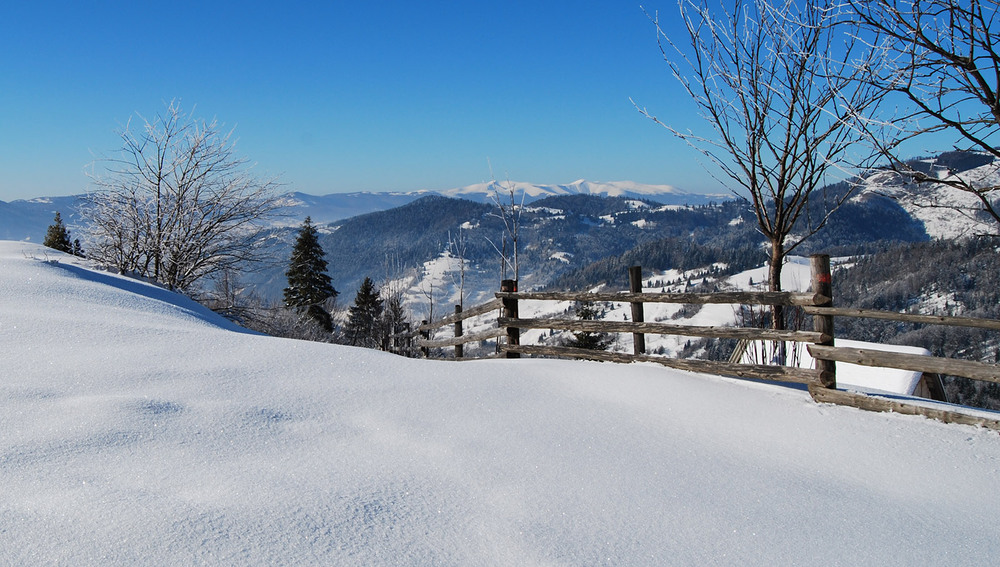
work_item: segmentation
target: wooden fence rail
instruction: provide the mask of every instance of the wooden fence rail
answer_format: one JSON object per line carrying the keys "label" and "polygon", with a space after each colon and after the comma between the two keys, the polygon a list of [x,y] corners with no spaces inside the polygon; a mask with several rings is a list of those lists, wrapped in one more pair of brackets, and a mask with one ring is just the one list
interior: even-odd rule
{"label": "wooden fence rail", "polygon": [[641,306],[646,303],[764,305],[800,306],[829,304],[830,297],[817,293],[771,292],[671,293],[641,293],[641,268],[634,267],[629,269],[630,293],[555,292],[518,292],[502,291],[495,296],[517,310],[517,301],[559,301],[628,303],[632,305],[633,321],[609,321],[554,319],[523,319],[516,317],[501,317],[498,322],[500,328],[566,330],[580,332],[633,333],[634,353],[628,354],[563,347],[521,345],[509,343],[501,347],[508,357],[524,354],[565,357],[616,362],[652,362],[678,369],[765,380],[802,383],[820,382],[821,374],[814,370],[772,365],[743,364],[731,362],[675,359],[661,356],[651,356],[645,353],[645,334],[770,341],[799,341],[811,343],[830,343],[833,335],[812,331],[795,331],[723,326],[711,327],[650,323],[634,320],[643,313]]}
{"label": "wooden fence rail", "polygon": [[[506,344],[499,345],[506,358],[516,358],[522,355],[551,356],[615,362],[650,362],[673,368],[720,375],[806,384],[815,401],[834,403],[870,410],[922,415],[948,422],[972,424],[1000,430],[1000,420],[836,389],[836,362],[968,377],[973,379],[1000,383],[1000,365],[971,361],[835,346],[834,317],[855,317],[1000,330],[1000,321],[962,317],[933,316],[833,307],[829,256],[818,255],[811,257],[812,287],[811,292],[641,293],[641,267],[630,268],[630,291],[626,293],[548,292],[517,292],[515,282],[506,279],[494,300],[435,322],[421,325],[411,335],[430,332],[455,323],[455,338],[418,339],[417,345],[427,348],[456,347],[456,358],[461,358],[461,344],[507,336]],[[669,358],[645,354],[645,338],[647,334],[733,339],[748,341],[803,342],[816,362],[815,370],[784,366]],[[647,303],[797,306],[813,318],[813,331],[777,330],[741,327],[707,327],[644,322],[642,306]],[[632,308],[633,321],[609,321],[550,318],[538,319],[518,317],[518,301],[560,301],[629,303]],[[519,344],[521,329],[544,329],[586,332],[631,333],[633,337],[633,354],[564,347]],[[495,327],[467,335],[462,333],[460,321],[496,310],[502,311]]]}
{"label": "wooden fence rail", "polygon": [[553,301],[580,301],[603,302],[645,303],[704,304],[735,304],[801,306],[821,304],[830,298],[811,293],[777,292],[728,292],[706,293],[611,293],[573,292],[497,292],[495,297],[503,299]]}
{"label": "wooden fence rail", "polygon": [[827,335],[810,331],[790,331],[753,328],[690,326],[656,323],[590,320],[550,319],[520,319],[500,318],[498,323],[500,327],[515,326],[522,329],[543,329],[596,332],[671,335],[707,338],[722,338],[779,341],[796,341],[814,343],[831,338]]}
{"label": "wooden fence rail", "polygon": [[1000,330],[1000,321],[996,320],[965,317],[928,315],[892,312],[863,309],[804,306],[803,310],[806,314],[876,319],[923,324],[977,328],[992,330]]}
{"label": "wooden fence rail", "polygon": [[[416,343],[418,347],[437,348],[457,346],[472,342],[484,341],[501,337],[507,335],[504,328],[494,327],[487,330],[476,333],[459,335],[452,338],[434,339],[418,339]],[[461,356],[456,357],[461,358]]]}
{"label": "wooden fence rail", "polygon": [[[424,350],[434,348],[455,347],[455,359],[463,359],[463,346],[468,343],[489,340],[505,335],[506,330],[496,326],[486,330],[470,334],[464,334],[462,324],[465,320],[497,310],[502,306],[502,300],[494,299],[464,311],[460,306],[456,305],[454,314],[432,322],[425,322],[414,329],[398,336],[405,338],[417,338],[414,342],[415,346]],[[454,325],[454,338],[430,339],[429,336],[431,332],[449,325]]]}
{"label": "wooden fence rail", "polygon": [[818,371],[784,366],[764,365],[734,364],[725,362],[694,359],[679,359],[660,356],[641,355],[575,348],[531,345],[507,345],[504,350],[526,354],[563,357],[621,363],[640,362],[650,362],[677,369],[695,372],[755,379],[806,384],[815,383],[818,378]]}
{"label": "wooden fence rail", "polygon": [[499,309],[501,305],[501,299],[494,299],[466,310],[462,310],[452,315],[447,316],[437,321],[423,323],[411,331],[400,336],[409,338],[416,337],[421,332],[432,331],[456,322],[461,321],[487,313]]}

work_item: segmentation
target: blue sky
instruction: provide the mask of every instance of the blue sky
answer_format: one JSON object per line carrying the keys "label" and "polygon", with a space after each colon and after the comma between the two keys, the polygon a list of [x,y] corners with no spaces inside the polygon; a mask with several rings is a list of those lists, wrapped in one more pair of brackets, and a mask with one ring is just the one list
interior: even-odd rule
{"label": "blue sky", "polygon": [[[0,200],[80,193],[87,189],[86,165],[119,147],[115,131],[135,111],[151,117],[175,97],[194,115],[236,127],[239,153],[257,163],[257,172],[278,175],[288,189],[316,194],[365,190],[449,189],[490,179],[490,162],[496,177],[539,183],[567,183],[579,179],[671,184],[690,191],[718,191],[718,184],[703,172],[697,153],[634,110],[629,97],[683,126],[701,120],[659,56],[653,28],[636,1],[602,0],[591,2],[412,2],[240,3],[207,6],[200,2],[119,2],[14,3],[0,19]],[[672,15],[678,10],[673,0],[645,6]]]}

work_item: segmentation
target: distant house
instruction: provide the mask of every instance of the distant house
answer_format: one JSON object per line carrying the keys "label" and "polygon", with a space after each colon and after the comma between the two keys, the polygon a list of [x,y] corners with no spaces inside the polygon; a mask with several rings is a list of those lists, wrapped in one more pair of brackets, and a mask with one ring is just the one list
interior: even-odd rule
{"label": "distant house", "polygon": [[[836,380],[838,388],[865,392],[917,397],[948,402],[940,375],[905,370],[867,366],[836,362]],[[775,364],[778,358],[775,353],[777,343],[768,341],[747,341],[742,343],[730,360],[745,364]],[[835,346],[842,347],[931,356],[930,350],[919,347],[880,344],[842,339],[837,338]],[[787,365],[802,368],[815,368],[815,362],[809,354],[803,343],[784,343]]]}

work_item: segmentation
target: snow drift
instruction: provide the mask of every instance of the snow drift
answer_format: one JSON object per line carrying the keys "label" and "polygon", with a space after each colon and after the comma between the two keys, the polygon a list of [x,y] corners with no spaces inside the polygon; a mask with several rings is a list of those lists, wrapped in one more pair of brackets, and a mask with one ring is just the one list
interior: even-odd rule
{"label": "snow drift", "polygon": [[28,243],[0,242],[0,555],[7,564],[136,565],[680,565],[813,564],[836,565],[993,564],[1000,555],[995,513],[1000,507],[1000,437],[987,430],[816,404],[802,391],[646,366],[543,360],[502,360],[456,363],[405,359],[368,350],[264,337],[241,331],[190,301],[143,283],[89,269],[78,260]]}

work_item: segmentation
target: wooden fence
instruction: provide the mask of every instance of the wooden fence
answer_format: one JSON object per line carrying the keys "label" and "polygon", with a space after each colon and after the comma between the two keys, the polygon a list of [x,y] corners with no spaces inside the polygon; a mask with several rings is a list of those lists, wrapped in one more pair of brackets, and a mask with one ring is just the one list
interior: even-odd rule
{"label": "wooden fence", "polygon": [[[416,340],[416,346],[424,350],[426,356],[428,349],[454,347],[456,360],[464,359],[464,344],[495,339],[506,334],[505,330],[498,327],[495,323],[487,330],[471,334],[464,334],[464,321],[500,309],[502,305],[501,299],[497,298],[467,310],[458,305],[455,306],[455,313],[433,322],[425,322],[403,336],[405,338],[421,337]],[[428,338],[431,332],[451,325],[454,329],[454,338],[434,339]]]}
{"label": "wooden fence", "polygon": [[[454,347],[457,360],[463,358],[462,344],[506,337],[506,342],[498,342],[500,353],[509,359],[526,355],[553,356],[613,362],[650,362],[677,369],[728,376],[805,384],[815,401],[847,405],[867,410],[922,415],[944,421],[982,426],[1000,430],[1000,420],[873,395],[836,389],[836,362],[966,377],[977,380],[1000,382],[1000,365],[972,361],[835,346],[834,317],[855,317],[1000,330],[1000,321],[970,318],[921,315],[833,307],[829,255],[811,256],[811,292],[641,293],[641,267],[630,268],[630,292],[621,293],[517,292],[516,282],[505,280],[494,300],[465,311],[456,306],[456,313],[437,322],[423,324],[413,332],[423,334],[416,344],[424,349]],[[646,334],[672,335],[706,338],[725,338],[749,341],[803,342],[816,363],[815,369],[786,366],[672,358],[645,353]],[[813,330],[776,330],[751,327],[692,326],[645,322],[643,305],[649,303],[696,304],[719,304],[799,307],[813,319]],[[561,301],[630,303],[632,321],[571,320],[554,318],[524,319],[519,317],[519,301]],[[634,346],[632,354],[578,348],[519,344],[521,329],[542,329],[605,333],[632,333]],[[496,325],[473,334],[463,334],[463,321],[500,309]],[[433,331],[449,325],[454,325],[454,337],[442,339],[425,338]]]}

